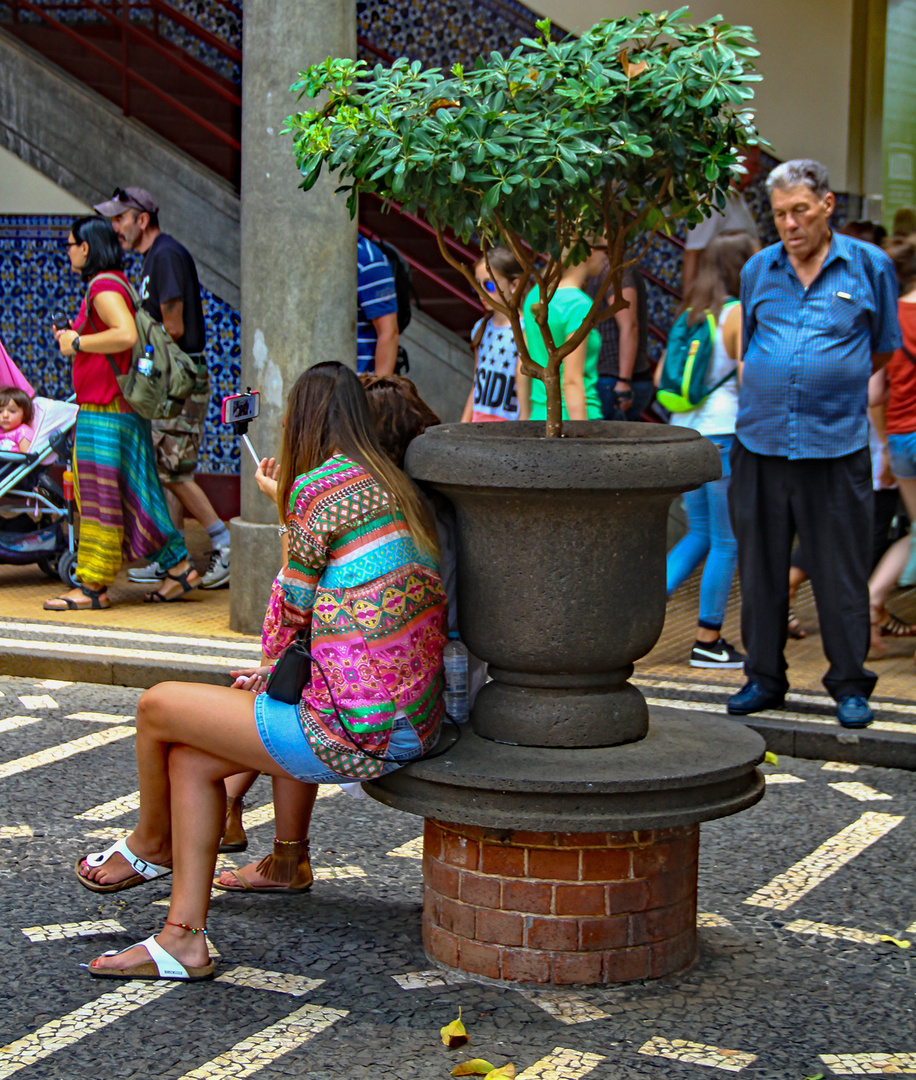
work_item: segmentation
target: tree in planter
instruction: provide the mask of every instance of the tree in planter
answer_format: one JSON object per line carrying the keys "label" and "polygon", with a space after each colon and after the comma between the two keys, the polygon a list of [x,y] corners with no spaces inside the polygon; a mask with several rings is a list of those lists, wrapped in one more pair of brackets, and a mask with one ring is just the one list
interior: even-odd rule
{"label": "tree in planter", "polygon": [[[360,192],[375,193],[413,212],[420,208],[436,230],[442,255],[485,300],[510,319],[524,373],[545,383],[548,437],[562,434],[561,363],[599,321],[612,316],[617,308],[599,310],[609,287],[621,298],[620,274],[642,257],[658,230],[670,230],[679,218],[693,224],[723,205],[731,179],[739,169],[737,147],[757,141],[751,112],[754,49],[751,30],[714,20],[692,25],[682,10],[600,22],[581,37],[553,42],[549,19],[537,23],[540,39],[526,39],[506,58],[495,52],[466,72],[456,63],[449,75],[400,58],[389,68],[336,58],[306,69],[291,89],[302,98],[325,97],[321,107],[290,116],[283,131],[292,134],[303,189],[311,189],[325,166],[338,175],[354,217]],[[546,369],[531,361],[521,326],[521,295],[484,294],[469,265],[456,261],[442,238],[448,227],[465,239],[476,233],[484,253],[498,243],[510,248],[540,292],[533,310],[549,355]],[[577,263],[603,243],[609,256],[606,278],[580,327],[566,341],[554,342],[547,323],[547,306],[562,276],[564,262]]]}

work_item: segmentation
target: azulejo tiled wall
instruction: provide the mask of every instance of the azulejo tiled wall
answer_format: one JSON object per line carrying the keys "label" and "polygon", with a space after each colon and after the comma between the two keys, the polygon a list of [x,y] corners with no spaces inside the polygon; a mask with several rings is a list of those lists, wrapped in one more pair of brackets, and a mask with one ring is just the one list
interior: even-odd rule
{"label": "azulejo tiled wall", "polygon": [[[54,398],[67,398],[72,392],[69,362],[60,355],[50,331],[51,315],[59,309],[75,316],[84,290],[79,277],[71,272],[64,245],[72,218],[68,216],[0,215],[0,336],[8,352],[39,393]],[[207,290],[202,290],[207,331],[207,354],[211,378],[212,392],[199,468],[201,472],[236,474],[239,470],[238,439],[219,422],[221,397],[239,391],[240,323],[238,312]],[[125,269],[136,284],[140,260],[131,254]]]}

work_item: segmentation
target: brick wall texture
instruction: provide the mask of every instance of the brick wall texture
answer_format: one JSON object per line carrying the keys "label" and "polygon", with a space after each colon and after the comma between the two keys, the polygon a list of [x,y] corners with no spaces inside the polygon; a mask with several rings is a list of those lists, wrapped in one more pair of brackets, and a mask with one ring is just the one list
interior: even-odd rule
{"label": "brick wall texture", "polygon": [[423,939],[428,955],[439,963],[487,978],[543,984],[607,984],[662,977],[690,965],[696,955],[696,911],[699,826],[623,833],[539,833],[488,829],[429,820],[425,822]]}

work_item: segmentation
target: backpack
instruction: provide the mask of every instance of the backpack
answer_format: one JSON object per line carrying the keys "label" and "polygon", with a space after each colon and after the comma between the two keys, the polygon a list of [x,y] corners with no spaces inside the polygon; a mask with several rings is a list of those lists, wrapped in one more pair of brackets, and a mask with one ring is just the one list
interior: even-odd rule
{"label": "backpack", "polygon": [[[197,363],[181,350],[161,324],[156,322],[144,308],[135,289],[127,282],[128,291],[135,308],[134,317],[138,338],[133,348],[130,366],[126,374],[121,374],[113,358],[108,359],[123,397],[138,415],[146,419],[170,419],[180,413],[187,398],[193,393],[197,380]],[[107,279],[124,285],[122,277],[112,274],[100,273],[91,280]],[[87,287],[86,309],[89,313],[89,288]]]}
{"label": "backpack", "polygon": [[[684,412],[697,408],[715,390],[737,374],[737,367],[711,387],[706,386],[706,375],[713,353],[718,321],[709,311],[704,312],[704,317],[692,326],[687,323],[688,311],[678,316],[669,334],[662,373],[656,396],[659,403],[670,412]],[[723,312],[734,306],[737,301],[729,301],[723,307]]]}
{"label": "backpack", "polygon": [[394,247],[380,239],[372,241],[383,254],[389,262],[394,279],[397,307],[398,330],[401,334],[410,323],[412,316],[412,309],[410,301],[411,293],[416,298],[418,308],[420,305],[419,298],[413,285],[410,266],[403,257]]}

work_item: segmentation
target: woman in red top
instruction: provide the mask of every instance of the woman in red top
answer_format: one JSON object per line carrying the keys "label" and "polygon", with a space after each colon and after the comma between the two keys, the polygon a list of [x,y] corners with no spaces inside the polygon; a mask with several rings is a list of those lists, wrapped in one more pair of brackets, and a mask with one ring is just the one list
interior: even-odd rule
{"label": "woman in red top", "polygon": [[189,560],[184,540],[172,523],[157,474],[149,422],[135,413],[121,395],[113,367],[123,374],[128,370],[137,334],[130,291],[121,269],[122,253],[118,238],[107,219],[91,216],[75,220],[66,245],[72,268],[88,286],[73,328],[54,330],[62,354],[73,358],[73,383],[79,408],[73,452],[77,503],[80,514],[80,535],[76,570],[78,587],[43,604],[47,611],[109,608],[107,590],[124,562],[148,557],[167,570],[160,589],[146,596],[147,601],[173,601],[197,584],[199,576]]}
{"label": "woman in red top", "polygon": [[[885,243],[885,250],[894,263],[900,288],[898,315],[904,345],[894,353],[889,363],[872,378],[869,390],[870,417],[882,444],[882,476],[895,479],[911,522],[916,529],[916,236],[904,237],[895,236]],[[872,631],[871,649],[878,652],[884,651],[881,636],[901,637],[916,635],[916,628],[887,612],[885,602],[912,557],[912,530],[910,536],[904,537],[889,548],[873,573],[869,583]]]}

